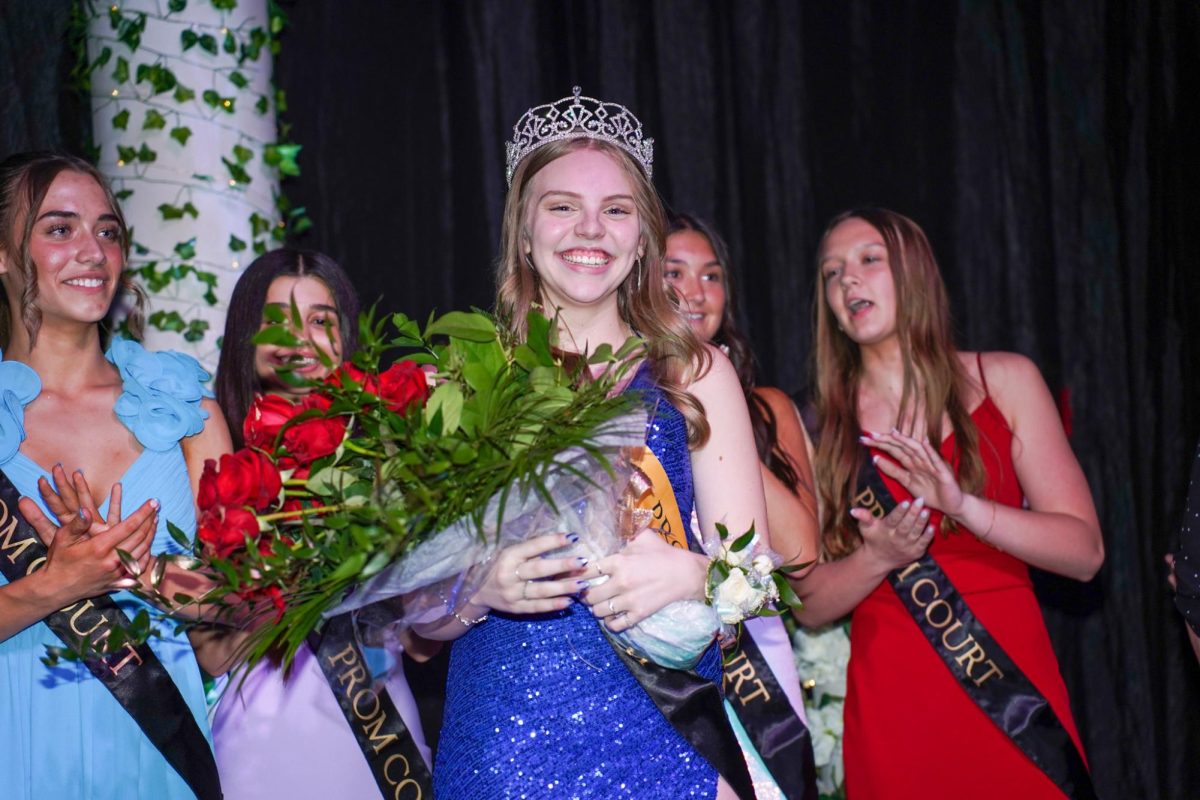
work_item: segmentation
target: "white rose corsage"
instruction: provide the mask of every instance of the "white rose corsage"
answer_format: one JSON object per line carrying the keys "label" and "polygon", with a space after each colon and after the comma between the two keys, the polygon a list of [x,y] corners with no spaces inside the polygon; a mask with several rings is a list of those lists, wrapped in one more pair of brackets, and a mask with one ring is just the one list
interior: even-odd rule
{"label": "white rose corsage", "polygon": [[719,522],[716,526],[721,541],[709,564],[706,587],[706,600],[714,608],[722,624],[726,626],[736,626],[738,633],[743,620],[757,616],[777,616],[789,609],[799,610],[803,605],[789,583],[786,573],[802,569],[807,565],[782,565],[780,557],[764,545],[752,526],[747,532],[730,541],[728,529]]}

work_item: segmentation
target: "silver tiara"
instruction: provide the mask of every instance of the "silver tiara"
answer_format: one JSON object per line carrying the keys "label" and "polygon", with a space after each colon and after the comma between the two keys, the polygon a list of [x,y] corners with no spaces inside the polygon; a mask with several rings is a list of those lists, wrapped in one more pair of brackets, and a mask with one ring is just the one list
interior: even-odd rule
{"label": "silver tiara", "polygon": [[547,104],[529,109],[514,126],[513,140],[506,143],[506,179],[510,187],[517,167],[527,155],[549,142],[579,138],[590,138],[608,142],[628,152],[642,167],[647,177],[652,175],[653,153],[653,138],[643,138],[642,124],[630,110],[620,105],[582,96],[580,87],[575,86],[572,95]]}

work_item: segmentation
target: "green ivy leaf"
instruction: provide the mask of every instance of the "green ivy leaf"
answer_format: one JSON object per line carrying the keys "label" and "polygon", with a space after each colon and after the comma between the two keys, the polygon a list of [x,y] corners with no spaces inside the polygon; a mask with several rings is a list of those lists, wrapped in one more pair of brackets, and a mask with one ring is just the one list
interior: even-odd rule
{"label": "green ivy leaf", "polygon": [[198,44],[201,49],[213,55],[217,55],[218,51],[218,46],[216,38],[211,34],[206,33],[200,36],[198,40]]}
{"label": "green ivy leaf", "polygon": [[182,50],[185,52],[198,43],[199,39],[199,35],[193,30],[189,28],[181,32],[180,37]]}
{"label": "green ivy leaf", "polygon": [[236,86],[243,89],[247,87],[248,83],[248,79],[239,71],[235,71],[229,74],[228,80]]}
{"label": "green ivy leaf", "polygon": [[181,104],[195,98],[195,91],[181,85],[177,85],[173,96],[176,103],[181,103]]}
{"label": "green ivy leaf", "polygon": [[129,78],[129,61],[122,56],[118,56],[112,75],[113,79],[119,84],[127,82]]}
{"label": "green ivy leaf", "polygon": [[182,206],[177,206],[165,203],[158,206],[158,210],[162,216],[164,220],[182,219],[185,214],[190,216],[194,219],[198,217],[198,211],[194,205],[189,201]]}
{"label": "green ivy leaf", "polygon": [[266,241],[261,240],[255,242],[252,247],[253,252],[257,255],[264,255],[268,249]]}
{"label": "green ivy leaf", "polygon": [[233,150],[234,157],[238,164],[244,164],[248,162],[252,159],[254,154],[252,150],[240,145],[234,145]]}
{"label": "green ivy leaf", "polygon": [[114,193],[115,198],[119,201],[123,201],[127,199],[135,192],[131,189],[123,189]]}
{"label": "green ivy leaf", "polygon": [[172,129],[169,135],[182,145],[186,145],[189,138],[192,134],[191,128],[184,126],[180,126]]}
{"label": "green ivy leaf", "polygon": [[125,109],[116,114],[112,119],[112,126],[116,129],[126,130],[130,114],[129,109]]}
{"label": "green ivy leaf", "polygon": [[255,105],[255,110],[261,115],[265,115],[269,110],[269,103],[266,95],[261,95]]}
{"label": "green ivy leaf", "polygon": [[140,45],[141,36],[145,29],[147,17],[143,12],[131,18],[123,17],[117,12],[120,22],[117,28],[117,39],[128,47],[131,52],[137,50]]}
{"label": "green ivy leaf", "polygon": [[141,64],[137,67],[136,78],[137,83],[149,82],[153,89],[153,94],[159,94],[174,89],[178,82],[173,72],[160,64]]}
{"label": "green ivy leaf", "polygon": [[181,258],[185,260],[191,260],[195,258],[196,253],[195,246],[197,237],[193,237],[185,242],[180,242],[175,245],[174,252]]}
{"label": "green ivy leaf", "polygon": [[119,160],[126,164],[136,161],[138,156],[137,151],[135,148],[118,144],[117,147]]}
{"label": "green ivy leaf", "polygon": [[251,224],[253,236],[257,237],[268,232],[271,226],[271,222],[267,219],[256,212],[252,212],[249,218]]}
{"label": "green ivy leaf", "polygon": [[227,30],[223,42],[222,48],[226,54],[234,54],[237,50],[237,43],[232,31]]}
{"label": "green ivy leaf", "polygon": [[162,331],[179,333],[185,330],[187,325],[180,314],[176,311],[164,311],[160,310],[152,313],[148,320],[150,325]]}
{"label": "green ivy leaf", "polygon": [[222,98],[215,90],[207,89],[202,94],[203,101],[208,105],[215,108],[220,105]]}
{"label": "green ivy leaf", "polygon": [[187,0],[169,0],[168,5],[169,13],[178,13],[184,11],[187,5]]}
{"label": "green ivy leaf", "polygon": [[154,130],[165,128],[166,120],[164,116],[158,111],[154,109],[149,109],[146,114],[143,125],[143,129]]}
{"label": "green ivy leaf", "polygon": [[193,319],[188,322],[187,327],[183,334],[184,340],[190,343],[194,343],[202,340],[209,327],[208,321],[200,319]]}
{"label": "green ivy leaf", "polygon": [[228,246],[229,250],[236,252],[243,252],[247,247],[247,243],[243,240],[234,235],[231,234],[229,239]]}
{"label": "green ivy leaf", "polygon": [[253,180],[248,172],[239,164],[222,157],[222,162],[226,167],[232,179],[239,183],[248,184]]}
{"label": "green ivy leaf", "polygon": [[143,143],[139,149],[137,155],[138,159],[144,163],[151,163],[157,160],[157,153],[153,150]]}
{"label": "green ivy leaf", "polygon": [[291,143],[278,143],[269,145],[264,148],[264,162],[279,169],[281,174],[294,177],[300,174],[297,158],[302,147],[303,146]]}

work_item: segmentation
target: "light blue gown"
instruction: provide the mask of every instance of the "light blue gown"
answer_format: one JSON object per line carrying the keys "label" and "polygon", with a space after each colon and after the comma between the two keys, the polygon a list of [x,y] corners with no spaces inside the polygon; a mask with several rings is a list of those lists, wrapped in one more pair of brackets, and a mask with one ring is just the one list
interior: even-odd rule
{"label": "light blue gown", "polygon": [[[192,792],[107,689],[83,665],[67,664],[51,669],[40,661],[47,645],[61,642],[41,621],[0,643],[0,797],[10,800],[61,798],[105,800],[194,798]],[[119,368],[125,387],[113,411],[144,449],[122,477],[123,509],[130,512],[152,497],[161,503],[153,552],[181,552],[166,530],[168,519],[191,537],[195,528],[194,502],[180,439],[201,432],[207,413],[200,408],[206,375],[195,360],[177,353],[149,353],[136,343],[117,338],[105,356]],[[41,502],[36,479],[51,476],[18,449],[24,438],[24,407],[41,393],[41,381],[31,368],[19,362],[0,361],[0,467],[21,493]],[[158,625],[165,638],[150,642],[207,737],[208,732],[202,678],[186,635],[173,636],[173,625]],[[113,595],[130,619],[144,604],[130,594],[124,591]]]}

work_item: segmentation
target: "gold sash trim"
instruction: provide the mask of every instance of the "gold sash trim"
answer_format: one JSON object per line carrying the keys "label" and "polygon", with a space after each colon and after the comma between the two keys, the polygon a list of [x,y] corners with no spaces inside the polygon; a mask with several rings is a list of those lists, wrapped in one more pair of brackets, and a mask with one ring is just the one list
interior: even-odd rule
{"label": "gold sash trim", "polygon": [[[637,471],[631,485],[633,496],[630,504],[634,511],[632,528],[636,530],[638,522],[653,528],[668,543],[677,548],[688,549],[687,532],[672,486],[662,464],[650,448],[644,446],[631,449],[630,459]],[[645,480],[639,482],[638,476]]]}

